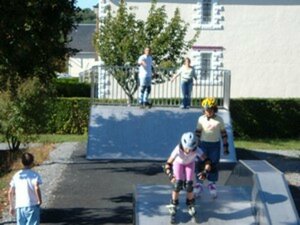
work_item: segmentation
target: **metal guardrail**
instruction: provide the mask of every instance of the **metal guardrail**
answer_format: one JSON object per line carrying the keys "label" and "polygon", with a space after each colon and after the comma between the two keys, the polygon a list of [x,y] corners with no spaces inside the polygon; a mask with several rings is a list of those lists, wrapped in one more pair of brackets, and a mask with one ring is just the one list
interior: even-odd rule
{"label": "metal guardrail", "polygon": [[[115,104],[122,104],[133,105],[137,104],[138,94],[138,66],[96,66],[85,72],[81,77],[81,81],[87,81],[91,83],[91,97],[94,103],[101,99],[100,103]],[[207,70],[195,69],[197,79],[194,81],[192,95],[192,107],[200,107],[200,100],[209,97],[215,97],[218,101],[218,105],[227,109],[229,109],[230,97],[230,70]],[[171,79],[176,70],[175,68],[163,69],[157,68],[155,69],[157,76],[152,79],[152,88],[150,96],[151,101],[156,105],[165,106],[179,106],[181,99],[180,76],[171,83]]]}

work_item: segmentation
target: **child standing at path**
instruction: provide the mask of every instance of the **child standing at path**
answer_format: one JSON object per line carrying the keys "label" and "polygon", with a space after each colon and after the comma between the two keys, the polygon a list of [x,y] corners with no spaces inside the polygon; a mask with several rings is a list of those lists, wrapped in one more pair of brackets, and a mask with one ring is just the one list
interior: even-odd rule
{"label": "child standing at path", "polygon": [[10,183],[10,187],[8,192],[9,208],[10,215],[14,215],[16,211],[17,225],[40,225],[40,206],[42,203],[41,193],[40,189],[40,185],[42,182],[40,175],[32,170],[31,169],[34,163],[34,156],[29,153],[24,153],[22,156],[22,163],[24,168],[16,173],[13,177]]}
{"label": "child standing at path", "polygon": [[[200,157],[205,163],[205,171],[210,171],[210,160],[206,158],[206,157],[200,148],[198,148],[198,138],[191,132],[187,132],[182,135],[180,143],[175,147],[166,163],[165,168],[165,173],[167,174],[174,186],[172,193],[172,197],[171,204],[169,210],[171,215],[175,215],[177,207],[179,203],[178,199],[179,197],[179,192],[185,187],[187,194],[186,204],[188,207],[189,213],[193,216],[196,212],[194,204],[195,202],[193,190],[193,183],[195,176],[195,158]],[[202,173],[198,175],[200,175],[203,180]]]}

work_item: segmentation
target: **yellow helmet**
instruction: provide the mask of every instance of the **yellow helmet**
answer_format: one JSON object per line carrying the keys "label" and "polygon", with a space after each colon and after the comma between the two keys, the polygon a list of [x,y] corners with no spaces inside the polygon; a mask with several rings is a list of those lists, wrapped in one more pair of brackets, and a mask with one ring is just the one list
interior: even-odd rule
{"label": "yellow helmet", "polygon": [[215,99],[216,98],[205,98],[202,102],[202,107],[206,109],[217,108],[217,103]]}

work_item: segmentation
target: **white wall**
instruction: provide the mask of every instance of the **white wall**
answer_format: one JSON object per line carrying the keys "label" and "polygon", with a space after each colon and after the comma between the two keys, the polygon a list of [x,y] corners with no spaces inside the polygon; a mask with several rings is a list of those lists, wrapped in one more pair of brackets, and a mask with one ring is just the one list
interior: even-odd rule
{"label": "white wall", "polygon": [[68,72],[72,77],[79,77],[79,73],[89,69],[98,62],[95,61],[96,56],[92,53],[87,54],[77,53],[77,54],[69,59]]}
{"label": "white wall", "polygon": [[[300,0],[294,0],[281,1],[277,0],[262,0],[258,1],[246,0],[224,0],[219,2],[224,8],[224,19],[223,23],[224,29],[220,30],[202,30],[200,36],[195,45],[208,46],[220,46],[224,47],[223,57],[224,69],[231,70],[231,98],[249,97],[270,98],[281,98],[300,97],[300,6]],[[190,24],[190,32],[187,38],[191,38],[194,33],[192,28],[194,9],[198,0],[166,0],[162,1],[158,1],[158,6],[165,5],[170,17],[171,18],[176,7],[179,7],[183,19]],[[145,19],[150,7],[150,1],[127,0],[127,6],[134,6],[134,11],[138,18]],[[117,6],[118,0],[111,1],[113,8]]]}

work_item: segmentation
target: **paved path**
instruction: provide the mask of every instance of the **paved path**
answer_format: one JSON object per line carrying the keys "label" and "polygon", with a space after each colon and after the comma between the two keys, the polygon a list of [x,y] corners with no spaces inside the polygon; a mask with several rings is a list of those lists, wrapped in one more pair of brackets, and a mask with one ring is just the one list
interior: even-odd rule
{"label": "paved path", "polygon": [[[42,224],[47,225],[75,225],[79,224],[96,225],[102,224],[109,225],[121,225],[133,223],[133,193],[136,184],[151,185],[159,184],[164,185],[169,184],[167,177],[163,174],[161,166],[162,162],[157,161],[153,162],[149,161],[89,161],[85,159],[85,149],[77,149],[72,157],[73,163],[69,163],[63,174],[63,178],[57,189],[53,194],[54,198],[50,204],[49,208],[43,210],[42,217]],[[222,183],[230,171],[224,171]]]}
{"label": "paved path", "polygon": [[[80,148],[75,151],[70,164],[69,163],[63,174],[63,178],[57,189],[53,194],[53,200],[48,208],[43,210],[42,217],[42,224],[47,225],[77,225],[81,224],[92,225],[100,224],[111,225],[118,225],[133,224],[133,192],[137,184],[149,185],[158,184],[162,185],[169,184],[161,169],[161,162],[141,161],[89,161],[85,159],[85,148]],[[240,159],[255,159],[256,157],[250,155],[248,151],[238,151],[238,155]],[[295,202],[299,213],[300,206],[299,189],[295,188],[292,195],[299,200]],[[228,170],[222,170],[220,184],[224,183],[230,171]]]}

